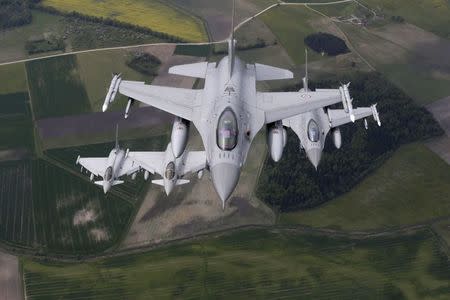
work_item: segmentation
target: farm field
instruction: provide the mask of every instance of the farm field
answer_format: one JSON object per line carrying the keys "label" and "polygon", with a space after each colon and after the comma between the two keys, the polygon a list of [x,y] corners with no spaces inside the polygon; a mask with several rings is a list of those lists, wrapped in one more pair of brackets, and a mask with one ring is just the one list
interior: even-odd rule
{"label": "farm field", "polygon": [[75,253],[82,254],[103,251],[117,242],[128,222],[134,208],[132,204],[112,194],[104,195],[101,189],[91,184],[86,180],[73,175],[62,169],[52,165],[43,160],[29,160],[0,163],[0,178],[2,190],[0,194],[0,242],[16,246],[35,249],[37,253]]}
{"label": "farm field", "polygon": [[[77,54],[78,70],[81,79],[84,85],[93,111],[100,111],[106,94],[112,79],[112,74],[121,73],[123,78],[127,80],[133,80],[151,82],[151,78],[136,71],[128,67],[126,63],[132,52],[124,50],[110,50],[106,51],[79,54]],[[127,98],[117,95],[116,101],[110,106],[109,110],[123,110],[126,105]]]}
{"label": "farm field", "polygon": [[443,238],[447,245],[450,251],[450,217],[449,219],[438,222],[433,225],[433,229]]}
{"label": "farm field", "polygon": [[450,3],[446,0],[398,0],[394,1],[388,0],[360,0],[360,2],[370,7],[381,11],[382,14],[386,14],[388,17],[393,16],[402,16],[406,21],[445,38],[450,38]]}
{"label": "farm field", "polygon": [[280,222],[284,224],[302,224],[317,227],[325,227],[346,230],[366,230],[383,229],[405,225],[427,222],[436,218],[450,216],[450,167],[439,157],[428,149],[425,145],[416,143],[403,146],[375,172],[364,180],[351,191],[317,208],[311,210],[281,214]]}
{"label": "farm field", "polygon": [[[211,0],[171,0],[168,2],[172,2],[195,15],[197,15],[204,19],[208,27],[209,34],[210,34],[213,41],[220,41],[225,39],[229,36],[231,27],[231,19],[232,3],[231,1]],[[236,14],[236,24],[253,15],[276,1],[272,0],[239,0],[235,2],[237,7]]]}
{"label": "farm field", "polygon": [[372,64],[378,71],[382,73],[392,82],[402,89],[418,103],[423,105],[450,95],[450,63],[440,58],[450,51],[450,42],[411,25],[406,24],[396,25],[392,24],[374,29],[362,29],[356,26],[347,24],[339,24],[340,28],[346,33],[352,44],[362,56]]}
{"label": "farm field", "polygon": [[19,93],[6,94],[0,95],[0,104],[2,107],[2,111],[0,114],[0,138],[2,141],[0,149],[5,149],[18,148],[32,150],[34,146],[33,124],[31,118],[31,113],[29,105],[29,100],[28,93],[24,92],[17,92]]}
{"label": "farm field", "polygon": [[52,165],[42,160],[35,160],[33,164],[33,187],[32,191],[36,236],[37,251],[63,252],[83,254],[102,251],[111,246],[119,239],[124,228],[129,221],[133,207],[130,203],[111,194],[104,195],[101,189],[85,180],[73,175],[62,169]]}
{"label": "farm field", "polygon": [[166,247],[146,253],[103,259],[90,263],[74,264],[48,263],[22,259],[27,297],[31,299],[77,299],[93,297],[100,299],[122,299],[223,298],[225,294],[237,299],[262,298],[278,298],[297,299],[301,294],[316,299],[347,299],[414,298],[443,299],[449,295],[450,266],[446,256],[441,252],[434,236],[428,231],[420,231],[406,235],[359,239],[343,238],[303,233],[279,229],[266,230],[261,229],[241,231]]}
{"label": "farm field", "polygon": [[51,33],[59,36],[62,31],[61,21],[63,20],[63,17],[53,15],[33,10],[32,13],[33,20],[31,24],[0,31],[0,38],[1,49],[0,54],[0,62],[6,62],[24,58],[28,56],[25,47],[25,43],[30,39],[38,37],[43,37],[44,33]]}
{"label": "farm field", "polygon": [[89,112],[91,109],[88,97],[79,75],[77,59],[74,55],[53,58],[35,61],[27,62],[26,66],[34,115],[36,119],[49,117],[60,116]]}
{"label": "farm field", "polygon": [[19,63],[10,65],[0,66],[0,82],[3,82],[0,86],[0,95],[10,94],[22,92],[26,92],[28,90],[27,85],[24,63]]}
{"label": "farm field", "polygon": [[68,0],[42,0],[41,5],[55,8],[59,10],[67,12],[76,11],[83,14],[99,17],[116,19],[116,20],[149,28],[156,31],[162,32],[191,41],[207,41],[207,35],[202,23],[200,20],[173,6],[169,5],[162,1],[155,0],[121,1],[108,0],[99,2],[91,0]]}
{"label": "farm field", "polygon": [[31,160],[23,160],[25,161],[4,162],[0,164],[0,208],[0,241],[10,243],[22,246],[29,246],[33,244],[35,237],[35,232],[33,214],[32,181],[32,164]]}
{"label": "farm field", "polygon": [[[315,22],[322,17],[302,6],[298,7],[286,6],[281,6],[272,9],[264,14],[259,16],[271,30],[277,38],[279,42],[286,50],[289,55],[296,65],[301,65],[305,63],[305,58],[304,51],[305,47],[304,42],[304,38],[308,35],[317,32],[316,26],[313,26],[312,22]],[[311,61],[319,60],[323,58],[320,54],[310,51],[308,58]]]}

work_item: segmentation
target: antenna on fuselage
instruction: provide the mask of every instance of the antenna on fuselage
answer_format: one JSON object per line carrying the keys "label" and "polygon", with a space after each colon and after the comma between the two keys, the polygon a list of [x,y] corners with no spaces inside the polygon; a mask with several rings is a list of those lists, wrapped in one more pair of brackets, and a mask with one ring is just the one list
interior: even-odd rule
{"label": "antenna on fuselage", "polygon": [[236,3],[235,5],[235,0],[233,0],[232,11],[232,12],[231,33],[228,42],[228,51],[229,69],[229,73],[230,79],[232,76],[234,67],[235,55],[235,46],[234,31],[235,13]]}
{"label": "antenna on fuselage", "polygon": [[305,77],[303,77],[303,89],[305,92],[309,91],[308,82],[308,52],[306,47],[305,50]]}

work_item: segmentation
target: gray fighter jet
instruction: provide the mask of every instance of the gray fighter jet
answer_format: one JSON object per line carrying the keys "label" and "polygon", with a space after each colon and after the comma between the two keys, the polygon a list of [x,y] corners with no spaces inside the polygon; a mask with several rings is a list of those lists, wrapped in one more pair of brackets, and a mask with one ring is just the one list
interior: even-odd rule
{"label": "gray fighter jet", "polygon": [[252,141],[262,127],[267,126],[270,152],[282,151],[284,145],[276,138],[282,120],[340,102],[344,96],[342,89],[290,92],[260,92],[256,90],[256,81],[291,79],[293,75],[291,71],[261,64],[248,64],[238,58],[235,54],[234,26],[228,44],[228,54],[219,62],[205,62],[176,66],[169,69],[168,73],[205,79],[204,89],[188,89],[149,85],[142,82],[122,80],[119,74],[114,76],[110,90],[105,100],[104,111],[113,100],[116,92],[129,97],[129,104],[136,100],[170,113],[182,119],[185,125],[192,122],[200,134],[205,148],[207,165],[215,188],[223,204],[233,192],[239,180],[241,168],[245,162]]}
{"label": "gray fighter jet", "polygon": [[114,149],[112,149],[108,157],[97,157],[83,158],[78,156],[76,163],[81,165],[81,171],[83,171],[83,167],[87,169],[91,173],[90,180],[93,181],[96,175],[102,177],[102,180],[93,182],[97,185],[102,186],[105,194],[110,190],[112,186],[124,183],[124,181],[119,179],[121,177],[125,175],[132,175],[135,179],[136,172],[140,170],[140,166],[128,156],[129,150],[125,151],[119,147],[118,138],[118,126],[116,129],[116,144]]}
{"label": "gray fighter jet", "polygon": [[200,178],[203,170],[206,166],[206,155],[204,151],[185,151],[178,157],[175,156],[173,152],[171,143],[169,143],[165,152],[130,152],[128,157],[132,159],[145,170],[144,177],[146,181],[150,173],[156,173],[162,176],[162,179],[152,180],[152,183],[158,185],[163,186],[167,195],[169,195],[175,186],[189,183],[189,180],[181,178],[186,174],[198,172]]}
{"label": "gray fighter jet", "polygon": [[[290,127],[298,137],[300,141],[300,148],[304,149],[308,158],[317,170],[325,144],[326,137],[331,129],[334,145],[338,150],[342,144],[342,140],[339,126],[364,118],[364,122],[366,129],[368,128],[367,117],[372,116],[378,125],[381,126],[380,118],[375,104],[369,107],[353,108],[352,100],[348,91],[349,83],[341,87],[343,97],[342,98],[343,109],[327,109],[319,108],[284,120],[276,125],[277,130],[281,133],[275,138],[281,139],[284,144],[286,143],[286,131],[285,127]],[[312,92],[308,87],[308,81],[307,52],[306,55],[306,74],[303,80],[303,87],[299,92],[306,93]],[[271,156],[274,161],[278,161],[281,157],[282,153],[282,149],[277,149],[277,152],[271,152]]]}

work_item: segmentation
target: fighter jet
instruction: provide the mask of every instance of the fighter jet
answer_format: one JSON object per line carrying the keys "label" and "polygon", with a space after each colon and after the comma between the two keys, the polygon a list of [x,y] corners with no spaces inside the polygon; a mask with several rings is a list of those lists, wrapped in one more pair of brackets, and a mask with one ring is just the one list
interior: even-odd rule
{"label": "fighter jet", "polygon": [[[220,63],[212,62],[204,62],[171,67],[168,73],[205,79],[204,89],[189,89],[149,85],[143,82],[122,80],[121,76],[116,75],[111,83],[112,93],[108,93],[103,110],[113,101],[114,91],[129,97],[129,102],[139,101],[180,117],[186,125],[192,122],[200,134],[205,148],[207,165],[215,188],[223,203],[228,199],[234,190],[239,180],[241,169],[245,161],[252,142],[257,133],[266,125],[269,137],[277,135],[276,125],[288,118],[340,102],[343,96],[343,89],[337,89],[291,92],[260,92],[256,90],[256,81],[291,79],[294,75],[291,71],[257,63],[249,64],[239,59],[235,54],[236,42],[234,38],[234,8],[233,6],[232,32],[228,42],[228,55],[221,59]],[[269,147],[275,149],[283,147],[283,143],[279,143],[277,139],[268,139],[272,141]]]}
{"label": "fighter jet", "polygon": [[[301,149],[304,149],[308,158],[317,170],[324,147],[327,134],[332,130],[333,143],[338,150],[342,144],[342,140],[339,126],[364,118],[364,123],[367,130],[368,126],[367,117],[372,116],[379,126],[381,126],[380,118],[375,104],[369,107],[353,108],[352,101],[348,91],[349,83],[341,87],[343,109],[326,109],[320,108],[289,118],[283,120],[282,123],[277,124],[276,129],[281,133],[275,138],[280,139],[285,143],[286,131],[284,127],[289,127],[295,132],[299,139]],[[307,93],[312,92],[308,87],[308,82],[307,51],[306,54],[306,74],[303,80],[303,88],[300,92]],[[277,152],[271,152],[271,156],[274,161],[278,161],[281,157],[282,149],[277,149]]]}
{"label": "fighter jet", "polygon": [[189,183],[190,180],[182,179],[185,174],[198,172],[200,178],[206,165],[206,155],[204,151],[184,151],[178,158],[173,154],[171,142],[169,143],[165,152],[130,152],[128,157],[132,159],[144,169],[145,169],[144,176],[145,180],[149,178],[149,173],[156,173],[162,176],[162,179],[152,180],[152,183],[158,185],[163,186],[167,195],[169,195],[175,186]]}
{"label": "fighter jet", "polygon": [[116,127],[116,144],[114,149],[112,149],[108,157],[99,157],[83,158],[78,156],[76,163],[82,165],[81,169],[85,168],[91,173],[90,180],[93,181],[96,175],[102,177],[102,180],[93,182],[97,185],[102,186],[105,194],[110,190],[112,186],[124,183],[124,181],[118,179],[125,175],[132,175],[135,179],[136,172],[140,170],[139,165],[128,157],[129,150],[125,151],[119,147],[118,138],[118,127]]}

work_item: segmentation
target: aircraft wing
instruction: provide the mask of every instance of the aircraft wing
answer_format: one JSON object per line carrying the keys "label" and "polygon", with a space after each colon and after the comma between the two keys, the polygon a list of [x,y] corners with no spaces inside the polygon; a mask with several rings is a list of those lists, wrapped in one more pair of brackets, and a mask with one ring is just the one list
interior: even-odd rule
{"label": "aircraft wing", "polygon": [[185,89],[152,85],[148,85],[143,82],[131,81],[120,81],[119,93],[139,101],[190,121],[193,119],[193,108],[196,102],[196,99],[201,96],[202,90]]}
{"label": "aircraft wing", "polygon": [[304,91],[296,92],[277,92],[257,93],[257,108],[263,111],[265,116],[265,124],[270,123],[288,118],[309,111],[331,105],[342,101],[341,94],[339,89],[323,89],[321,90],[302,92]]}
{"label": "aircraft wing", "polygon": [[[350,118],[350,114],[346,112],[342,109],[328,109],[327,112],[329,119],[331,127],[337,127],[347,123],[352,122]],[[357,108],[353,109],[353,114],[356,120],[362,119],[371,116],[373,116],[375,120],[380,127],[381,123],[379,119],[378,112],[375,105],[374,106]]]}
{"label": "aircraft wing", "polygon": [[121,169],[118,175],[118,177],[120,177],[124,175],[130,175],[140,170],[140,165],[135,161],[128,156],[129,157],[126,157]]}
{"label": "aircraft wing", "polygon": [[206,152],[204,151],[187,151],[185,155],[180,173],[180,177],[188,173],[198,172],[206,167]]}
{"label": "aircraft wing", "polygon": [[156,173],[162,175],[163,164],[165,157],[165,152],[155,152],[146,151],[142,152],[129,152],[128,157],[136,163],[141,167],[153,174]]}
{"label": "aircraft wing", "polygon": [[95,175],[103,177],[106,167],[107,162],[107,158],[105,157],[99,158],[101,157],[97,157],[93,158],[79,158],[77,159],[77,163],[81,164],[82,166]]}

